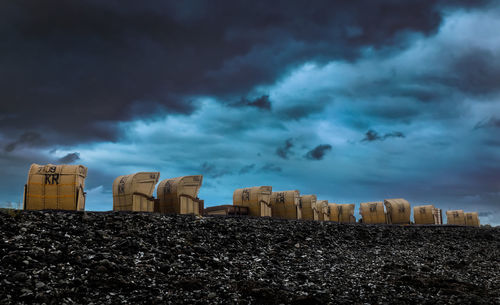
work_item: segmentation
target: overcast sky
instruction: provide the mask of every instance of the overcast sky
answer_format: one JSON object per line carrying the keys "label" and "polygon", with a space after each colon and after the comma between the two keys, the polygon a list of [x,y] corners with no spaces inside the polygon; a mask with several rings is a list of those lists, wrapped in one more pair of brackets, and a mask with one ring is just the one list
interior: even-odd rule
{"label": "overcast sky", "polygon": [[112,210],[112,183],[115,177],[139,171],[161,171],[160,179],[202,173],[205,179],[200,194],[206,205],[231,204],[235,188],[270,184],[274,190],[296,189],[334,203],[356,203],[403,197],[413,205],[432,204],[440,208],[479,211],[481,222],[500,226],[500,8],[496,1],[393,1],[122,1],[27,1],[0,1],[0,193],[2,206],[19,203],[30,164],[63,163],[82,164],[88,167],[86,210]]}

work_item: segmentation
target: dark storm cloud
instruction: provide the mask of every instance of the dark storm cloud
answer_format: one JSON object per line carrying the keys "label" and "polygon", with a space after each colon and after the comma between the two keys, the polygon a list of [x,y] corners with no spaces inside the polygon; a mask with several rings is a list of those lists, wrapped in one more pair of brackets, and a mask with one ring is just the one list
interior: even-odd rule
{"label": "dark storm cloud", "polygon": [[59,163],[67,164],[72,163],[80,159],[80,154],[76,152],[72,153],[69,153],[63,157],[59,159],[58,160]]}
{"label": "dark storm cloud", "polygon": [[365,138],[361,141],[367,141],[369,142],[379,140],[383,139],[381,138],[377,132],[372,130],[368,130],[365,135]]}
{"label": "dark storm cloud", "polygon": [[316,113],[320,113],[323,109],[327,101],[319,101],[316,103],[312,103],[308,100],[298,101],[301,103],[294,105],[290,105],[285,108],[280,110],[278,114],[280,118],[283,118],[287,120],[298,120],[309,116]]}
{"label": "dark storm cloud", "polygon": [[368,130],[365,135],[365,137],[360,141],[365,142],[382,141],[387,139],[390,138],[403,138],[406,136],[401,132],[397,131],[389,133],[387,133],[383,135],[379,135],[377,131],[372,130]]}
{"label": "dark storm cloud", "polygon": [[282,168],[274,164],[270,163],[265,163],[260,169],[261,172],[281,172],[282,170]]}
{"label": "dark storm cloud", "polygon": [[250,172],[255,168],[255,164],[250,164],[245,166],[244,166],[240,169],[239,173],[240,175],[245,174]]}
{"label": "dark storm cloud", "polygon": [[469,50],[456,59],[452,67],[452,78],[448,79],[448,83],[454,86],[458,89],[467,93],[482,95],[498,92],[500,91],[500,53],[477,48]]}
{"label": "dark storm cloud", "polygon": [[223,176],[232,174],[232,172],[226,169],[221,168],[214,164],[215,163],[204,162],[200,167],[200,172],[205,176],[212,178],[218,178]]}
{"label": "dark storm cloud", "polygon": [[500,128],[500,119],[495,117],[491,117],[491,118],[483,120],[479,122],[475,125],[474,129],[488,128],[492,127],[496,128]]}
{"label": "dark storm cloud", "polygon": [[490,211],[486,211],[484,212],[480,212],[479,211],[478,216],[483,217],[485,217],[493,215],[494,213]]}
{"label": "dark storm cloud", "polygon": [[[368,116],[376,117],[388,120],[402,120],[404,121],[409,120],[419,115],[422,110],[421,107],[415,106],[409,103],[403,105],[379,103],[378,105],[371,105],[367,108]],[[398,91],[392,86],[387,86],[389,87],[379,89],[378,95],[387,96],[397,94]],[[410,96],[410,92],[405,92],[403,97],[418,101],[420,99],[418,93],[413,92],[414,95]]]}
{"label": "dark storm cloud", "polygon": [[[2,97],[0,125],[7,134],[38,127],[60,136],[50,140],[71,143],[96,139],[105,140],[115,139],[117,130],[109,127],[116,122],[157,113],[190,113],[198,106],[191,103],[191,96],[213,95],[229,101],[236,96],[245,96],[258,85],[271,83],[294,67],[308,60],[355,59],[360,55],[361,48],[368,46],[380,47],[397,45],[404,40],[400,34],[414,31],[430,34],[437,30],[442,17],[436,8],[454,4],[481,5],[484,1],[410,1],[319,1],[311,5],[309,1],[275,1],[267,3],[252,1],[220,1],[200,2],[154,1],[145,3],[134,1],[1,1],[0,6],[0,67],[0,90]],[[270,110],[268,98],[259,98],[248,105]]]}
{"label": "dark storm cloud", "polygon": [[234,106],[249,106],[254,107],[265,110],[271,110],[271,102],[269,99],[269,95],[262,95],[262,96],[253,100],[248,100],[247,98],[243,98]]}
{"label": "dark storm cloud", "polygon": [[276,155],[283,159],[288,159],[291,154],[293,154],[293,152],[291,150],[293,147],[294,146],[292,137],[286,140],[284,144],[276,149]]}
{"label": "dark storm cloud", "polygon": [[41,135],[39,133],[35,132],[25,132],[18,137],[18,139],[4,146],[4,151],[8,152],[12,152],[13,151],[17,148],[21,146],[26,146],[31,147],[43,145],[45,142]]}
{"label": "dark storm cloud", "polygon": [[331,151],[332,150],[332,146],[328,144],[322,144],[315,147],[315,148],[307,152],[307,153],[305,156],[306,159],[313,160],[322,160],[327,152]]}

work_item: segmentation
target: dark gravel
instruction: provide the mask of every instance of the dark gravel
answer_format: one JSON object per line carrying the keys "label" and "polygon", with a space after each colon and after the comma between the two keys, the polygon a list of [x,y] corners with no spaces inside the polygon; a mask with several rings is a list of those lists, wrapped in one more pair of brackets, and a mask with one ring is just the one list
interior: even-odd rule
{"label": "dark gravel", "polygon": [[73,304],[204,303],[270,303],[323,304],[327,303],[370,304],[382,303],[405,304],[500,304],[500,228],[371,226],[250,218],[197,218],[189,216],[161,216],[156,214],[79,212],[24,211],[16,213],[0,212],[0,304],[22,303]]}

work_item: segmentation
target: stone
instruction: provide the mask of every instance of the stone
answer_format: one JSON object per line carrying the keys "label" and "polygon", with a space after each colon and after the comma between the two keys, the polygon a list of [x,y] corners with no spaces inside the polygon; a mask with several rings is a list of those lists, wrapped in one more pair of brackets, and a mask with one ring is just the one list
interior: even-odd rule
{"label": "stone", "polygon": [[[500,228],[490,227],[471,228],[439,226],[431,227],[354,225],[248,217],[198,217],[141,213],[35,211],[21,211],[15,218],[0,213],[0,304],[33,303],[83,303],[87,304],[118,303],[175,303],[310,304],[343,303],[367,304],[384,303],[411,304],[415,303],[440,304],[494,304],[500,297],[498,277],[498,258],[500,254]],[[24,227],[38,234],[21,234]]]}

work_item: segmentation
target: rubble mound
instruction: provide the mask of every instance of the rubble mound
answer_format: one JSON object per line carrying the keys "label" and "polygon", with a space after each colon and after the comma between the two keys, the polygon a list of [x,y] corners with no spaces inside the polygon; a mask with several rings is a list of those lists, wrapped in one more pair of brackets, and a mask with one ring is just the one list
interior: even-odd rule
{"label": "rubble mound", "polygon": [[199,303],[275,304],[376,303],[409,304],[487,304],[500,303],[500,228],[477,227],[367,225],[260,218],[170,216],[142,213],[36,211],[7,212],[0,212],[0,304],[39,303],[53,304],[70,303],[86,304]]}

